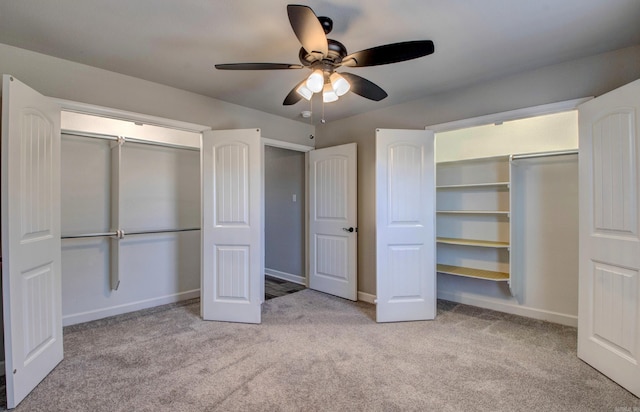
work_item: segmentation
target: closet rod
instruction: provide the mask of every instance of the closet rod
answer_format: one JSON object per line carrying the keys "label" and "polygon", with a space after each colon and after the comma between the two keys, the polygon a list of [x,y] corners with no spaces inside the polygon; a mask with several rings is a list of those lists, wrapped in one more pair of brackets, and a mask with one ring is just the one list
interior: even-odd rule
{"label": "closet rod", "polygon": [[512,160],[525,159],[535,158],[542,157],[549,157],[556,156],[569,155],[578,154],[578,149],[572,149],[574,150],[554,151],[546,152],[542,152],[526,154],[522,154],[512,155],[511,158]]}
{"label": "closet rod", "polygon": [[61,236],[61,239],[68,239],[83,238],[104,237],[112,236],[116,236],[118,234],[115,232],[100,232],[98,233],[92,233],[73,235],[65,235]]}
{"label": "closet rod", "polygon": [[144,231],[128,232],[124,232],[125,236],[128,235],[133,235],[152,234],[182,232],[193,231],[197,231],[201,229],[199,228],[187,228],[183,229],[179,229],[157,230],[148,230]]}
{"label": "closet rod", "polygon": [[[192,231],[196,231],[201,229],[199,228],[186,228],[184,229],[175,229],[157,230],[153,230],[130,232],[123,232],[125,236],[128,235],[157,234],[162,233],[170,233]],[[98,233],[92,233],[73,235],[67,235],[61,236],[61,239],[91,238],[96,237],[104,237],[117,236],[118,232],[100,232]]]}
{"label": "closet rod", "polygon": [[[160,142],[147,140],[124,136],[125,142],[137,143],[150,145],[164,147],[188,150],[196,151],[200,151],[200,149],[196,147],[164,142]],[[118,140],[118,136],[97,133],[68,130],[63,129],[60,133],[70,135],[81,137],[95,138],[99,139],[116,141]]]}

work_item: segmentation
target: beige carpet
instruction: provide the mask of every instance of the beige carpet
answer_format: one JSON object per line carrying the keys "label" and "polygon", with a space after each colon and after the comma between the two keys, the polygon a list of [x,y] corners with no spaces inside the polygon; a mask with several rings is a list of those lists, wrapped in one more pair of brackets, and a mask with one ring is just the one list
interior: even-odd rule
{"label": "beige carpet", "polygon": [[262,326],[200,321],[198,303],[165,307],[71,327],[65,329],[65,359],[16,410],[21,411],[437,411],[593,411],[640,410],[640,400],[576,358],[576,329],[441,301],[437,321],[379,324],[374,323],[374,306],[363,303],[354,303],[308,290],[269,300],[264,305]]}

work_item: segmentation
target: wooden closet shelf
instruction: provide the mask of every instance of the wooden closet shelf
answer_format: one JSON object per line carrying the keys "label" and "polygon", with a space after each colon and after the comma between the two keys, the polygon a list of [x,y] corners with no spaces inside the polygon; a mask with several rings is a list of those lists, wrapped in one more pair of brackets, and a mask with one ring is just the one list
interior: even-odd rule
{"label": "wooden closet shelf", "polygon": [[441,264],[437,264],[437,272],[441,273],[454,275],[466,277],[476,278],[495,281],[508,281],[510,277],[508,273],[492,271],[470,268],[448,265]]}
{"label": "wooden closet shelf", "polygon": [[508,189],[510,184],[509,182],[492,182],[488,183],[464,184],[446,185],[442,185],[436,186],[436,189],[443,190],[468,189],[479,189],[488,188],[486,189],[495,188],[503,188]]}
{"label": "wooden closet shelf", "polygon": [[483,247],[492,248],[509,248],[510,246],[509,242],[494,241],[484,240],[468,239],[452,238],[439,237],[436,239],[437,243],[456,245],[469,246]]}

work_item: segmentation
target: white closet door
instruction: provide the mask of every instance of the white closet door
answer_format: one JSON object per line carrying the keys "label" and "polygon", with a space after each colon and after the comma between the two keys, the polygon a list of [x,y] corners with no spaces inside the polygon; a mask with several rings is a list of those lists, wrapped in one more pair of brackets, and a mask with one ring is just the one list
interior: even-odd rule
{"label": "white closet door", "polygon": [[435,169],[433,132],[421,130],[378,130],[376,136],[376,205],[377,279],[377,322],[387,322],[435,319],[436,310],[435,218]]}
{"label": "white closet door", "polygon": [[261,312],[264,257],[263,250],[263,198],[262,194],[263,156],[259,129],[208,131],[203,133],[202,156],[202,255],[201,310],[204,320],[211,320],[253,323],[261,323]]}
{"label": "white closet door", "polygon": [[578,356],[636,395],[640,396],[640,167],[640,127],[638,123],[640,112],[640,81],[636,81],[579,106],[579,168],[580,218]]}
{"label": "white closet door", "polygon": [[309,288],[355,301],[357,298],[357,144],[348,144],[309,151],[309,255],[310,267]]}
{"label": "white closet door", "polygon": [[60,108],[50,100],[8,75],[4,75],[2,95],[2,267],[7,406],[14,409],[63,358],[61,302],[60,178]]}

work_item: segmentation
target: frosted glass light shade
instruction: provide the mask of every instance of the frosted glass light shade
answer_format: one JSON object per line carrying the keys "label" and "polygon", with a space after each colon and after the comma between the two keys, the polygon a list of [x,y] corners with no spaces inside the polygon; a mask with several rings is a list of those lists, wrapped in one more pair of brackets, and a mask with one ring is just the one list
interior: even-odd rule
{"label": "frosted glass light shade", "polygon": [[313,92],[306,86],[306,82],[300,85],[296,90],[297,93],[307,100],[310,100],[313,95]]}
{"label": "frosted glass light shade", "polygon": [[324,75],[321,69],[317,69],[309,76],[306,82],[306,86],[311,92],[315,93],[319,92],[323,90],[324,82]]}
{"label": "frosted glass light shade", "polygon": [[350,85],[346,79],[338,73],[334,72],[330,77],[331,84],[333,89],[337,95],[337,96],[341,96],[348,92],[350,88]]}
{"label": "frosted glass light shade", "polygon": [[327,83],[324,87],[323,92],[323,102],[328,103],[333,102],[338,100],[338,96],[334,90],[331,84]]}

